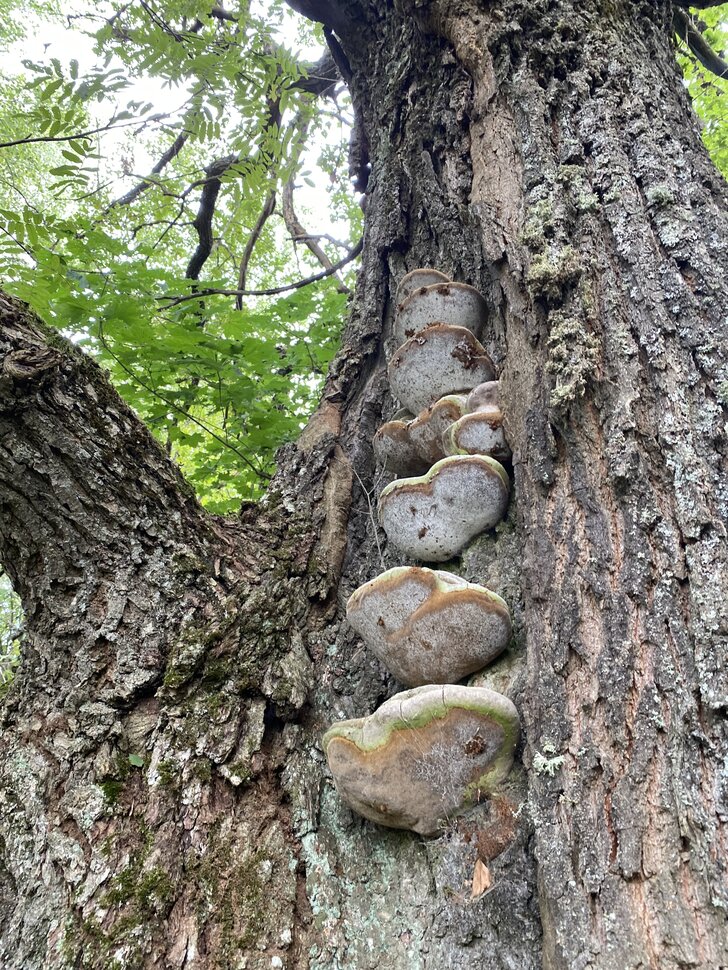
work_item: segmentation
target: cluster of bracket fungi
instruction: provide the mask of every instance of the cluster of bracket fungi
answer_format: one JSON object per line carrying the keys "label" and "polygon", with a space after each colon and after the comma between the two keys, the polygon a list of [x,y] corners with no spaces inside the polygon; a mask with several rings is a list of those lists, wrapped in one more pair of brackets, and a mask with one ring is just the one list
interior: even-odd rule
{"label": "cluster of bracket fungi", "polygon": [[[428,835],[436,834],[447,820],[463,812],[496,788],[510,772],[519,734],[519,717],[511,700],[490,689],[457,683],[487,666],[506,649],[512,633],[509,609],[500,596],[451,572],[411,564],[389,569],[355,591],[347,602],[347,622],[398,681],[410,688],[393,696],[368,717],[334,723],[322,742],[338,791],[350,807],[371,821]],[[378,463],[397,477],[379,495],[379,518],[390,545],[415,562],[442,563],[460,554],[474,537],[495,525],[505,516],[510,490],[509,477],[500,462],[511,457],[503,432],[495,368],[479,341],[486,319],[486,303],[478,291],[427,268],[407,274],[398,286],[394,336],[398,347],[388,366],[391,391],[405,409],[378,430],[373,443]]]}

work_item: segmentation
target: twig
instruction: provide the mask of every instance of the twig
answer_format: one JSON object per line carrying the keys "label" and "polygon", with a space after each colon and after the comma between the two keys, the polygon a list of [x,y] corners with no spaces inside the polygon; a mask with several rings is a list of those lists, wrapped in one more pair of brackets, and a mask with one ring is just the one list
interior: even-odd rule
{"label": "twig", "polygon": [[270,480],[272,476],[261,470],[242,452],[228,441],[223,438],[188,411],[158,392],[156,389],[143,380],[118,358],[110,348],[103,333],[103,327],[99,322],[98,334],[99,340],[106,351],[122,370],[135,382],[151,394],[195,424],[225,447],[232,451],[260,478]]}
{"label": "twig", "polygon": [[20,145],[36,143],[59,142],[71,141],[86,138],[98,133],[137,125],[144,125],[162,120],[170,116],[168,112],[149,116],[148,118],[116,124],[113,124],[113,120],[106,125],[69,135],[45,136],[30,136],[6,142],[0,142],[0,149]]}
{"label": "twig", "polygon": [[[282,194],[282,209],[284,221],[293,242],[302,242],[316,258],[325,269],[331,270],[333,263],[314,237],[310,236],[298,219],[293,206],[293,194],[294,182],[292,176],[284,186]],[[337,291],[349,295],[352,291],[344,284],[337,278]]]}
{"label": "twig", "polygon": [[325,270],[319,273],[293,283],[278,287],[261,290],[220,289],[216,288],[202,289],[191,294],[177,297],[161,296],[156,299],[166,302],[165,310],[186,302],[196,299],[201,299],[211,296],[272,296],[298,289],[328,277],[356,258],[361,253],[363,246],[363,240],[360,240],[348,254],[332,266],[330,270]]}
{"label": "twig", "polygon": [[238,282],[239,294],[236,298],[236,309],[243,310],[243,294],[245,287],[248,268],[253,251],[267,220],[274,211],[276,199],[276,194],[273,189],[267,197],[260,215],[246,243],[245,249],[240,264]]}
{"label": "twig", "polygon": [[110,209],[116,206],[127,205],[132,203],[143,193],[156,184],[153,177],[161,172],[166,165],[178,155],[189,137],[189,133],[185,130],[180,133],[172,144],[153,167],[149,175],[144,178],[123,196],[111,202],[108,208]]}
{"label": "twig", "polygon": [[351,468],[361,488],[367,502],[369,518],[372,524],[373,532],[382,570],[386,571],[386,566],[383,553],[379,539],[377,518],[374,509],[371,498],[371,493],[366,487],[353,464],[352,463]]}

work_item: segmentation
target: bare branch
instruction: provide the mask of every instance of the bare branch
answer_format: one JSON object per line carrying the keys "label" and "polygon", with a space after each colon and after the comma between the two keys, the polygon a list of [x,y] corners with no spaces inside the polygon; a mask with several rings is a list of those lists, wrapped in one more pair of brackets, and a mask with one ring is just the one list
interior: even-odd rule
{"label": "bare branch", "polygon": [[728,78],[728,63],[721,58],[706,41],[689,16],[681,10],[674,9],[674,23],[676,32],[680,38],[684,40],[695,57],[707,70],[721,78]]}
{"label": "bare branch", "polygon": [[[233,23],[238,23],[238,18],[231,12],[226,10],[220,6],[216,6],[211,9],[207,15],[208,18],[220,21],[225,21]],[[190,29],[190,32],[197,33],[203,28],[204,22],[197,18]]]}
{"label": "bare branch", "polygon": [[169,162],[177,156],[185,144],[189,136],[188,131],[182,131],[152,169],[149,175],[143,179],[123,196],[114,201],[110,204],[109,209],[118,206],[131,204],[143,193],[155,184],[153,176],[159,174]]}
{"label": "bare branch", "polygon": [[[283,188],[282,197],[282,209],[284,221],[294,244],[301,241],[316,258],[326,270],[331,270],[333,264],[326,253],[313,236],[308,233],[298,219],[293,206],[293,194],[294,182],[292,177]],[[337,290],[342,293],[350,294],[350,289],[337,278]]]}
{"label": "bare branch", "polygon": [[276,198],[275,191],[271,191],[266,200],[260,215],[247,241],[240,265],[238,281],[238,288],[241,292],[236,299],[236,308],[241,311],[243,307],[243,296],[249,264],[253,251],[267,220],[274,211]]}
{"label": "bare branch", "polygon": [[293,283],[278,287],[261,290],[218,289],[214,288],[203,289],[187,295],[176,297],[161,296],[156,299],[166,304],[165,310],[191,300],[200,299],[215,295],[228,296],[273,296],[298,289],[327,278],[355,259],[361,253],[363,246],[363,240],[360,240],[347,255],[337,262],[329,269]]}
{"label": "bare branch", "polygon": [[329,96],[339,81],[341,76],[335,60],[330,51],[326,50],[317,63],[309,65],[302,65],[307,75],[296,80],[291,86],[292,88],[305,91],[320,96]]}
{"label": "bare branch", "polygon": [[706,9],[724,4],[726,0],[674,0],[677,6],[687,9],[691,8],[696,9]]}
{"label": "bare branch", "polygon": [[320,22],[341,34],[351,27],[352,21],[343,11],[343,6],[330,0],[287,0],[288,5],[307,19]]}
{"label": "bare branch", "polygon": [[102,132],[124,128],[136,125],[145,125],[151,122],[157,122],[169,117],[169,113],[160,113],[148,117],[148,118],[115,124],[111,121],[103,126],[67,135],[45,136],[30,136],[5,142],[0,142],[0,149],[20,145],[38,143],[64,142],[82,139]]}
{"label": "bare branch", "polygon": [[224,172],[240,160],[238,155],[230,155],[212,162],[205,170],[205,178],[198,211],[193,223],[195,229],[198,235],[198,245],[190,260],[185,274],[188,279],[198,280],[200,271],[212,251],[213,242],[212,221],[221,184],[221,177]]}

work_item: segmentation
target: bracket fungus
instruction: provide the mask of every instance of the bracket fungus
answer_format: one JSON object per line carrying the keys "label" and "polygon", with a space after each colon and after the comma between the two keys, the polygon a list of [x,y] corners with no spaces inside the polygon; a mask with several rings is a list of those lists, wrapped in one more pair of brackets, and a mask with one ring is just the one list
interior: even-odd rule
{"label": "bracket fungus", "polygon": [[451,573],[420,567],[406,566],[390,569],[357,589],[348,600],[346,611],[349,624],[399,681],[408,686],[452,683],[483,668],[498,656],[508,645],[511,635],[511,620],[507,604],[496,594],[482,586],[470,583]]}
{"label": "bracket fungus", "polygon": [[392,419],[381,426],[375,434],[373,440],[373,448],[377,463],[386,470],[396,475],[405,476],[420,474],[427,466],[423,460],[409,434],[410,420]]}
{"label": "bracket fungus", "polygon": [[324,734],[323,745],[339,794],[351,808],[369,820],[391,827],[410,829],[423,835],[436,835],[448,820],[471,807],[497,787],[510,772],[519,735],[519,717],[511,700],[489,689],[446,685],[429,685],[397,694],[370,716],[336,723]]}
{"label": "bracket fungus", "polygon": [[397,346],[433,323],[442,323],[460,326],[472,331],[476,336],[480,336],[487,318],[487,304],[478,290],[466,284],[451,282],[441,282],[414,290],[398,307],[394,323],[393,334]]}
{"label": "bracket fungus", "polygon": [[452,424],[445,432],[443,438],[444,453],[449,456],[471,454],[489,455],[500,461],[510,460],[511,450],[506,441],[502,426],[503,414],[498,408],[485,408],[473,413],[465,415]]}
{"label": "bracket fungus", "polygon": [[446,456],[443,445],[443,435],[465,412],[465,395],[449,395],[440,399],[415,418],[409,420],[393,419],[380,427],[373,439],[374,452],[380,465],[397,475],[414,475],[423,473],[437,461]]}
{"label": "bracket fungus", "polygon": [[466,402],[465,411],[467,413],[473,412],[487,408],[492,407],[500,409],[500,382],[496,380],[492,380],[483,383],[477,386],[468,394]]}
{"label": "bracket fungus", "polygon": [[408,410],[418,414],[445,395],[471,390],[481,383],[492,381],[496,375],[494,365],[483,347],[470,331],[463,327],[437,323],[430,326],[405,342],[394,355],[389,365],[388,374],[392,392]]}
{"label": "bracket fungus", "polygon": [[402,303],[417,290],[433,285],[441,283],[450,283],[449,277],[440,271],[428,268],[420,268],[412,271],[406,274],[400,281],[397,287],[395,300],[397,306]]}
{"label": "bracket fungus", "polygon": [[498,523],[504,516],[508,503],[510,484],[506,470],[490,456],[471,455],[448,457],[438,462],[423,476],[395,480],[382,491],[379,501],[379,519],[391,544],[406,555],[425,562],[443,562],[458,554],[473,537]]}

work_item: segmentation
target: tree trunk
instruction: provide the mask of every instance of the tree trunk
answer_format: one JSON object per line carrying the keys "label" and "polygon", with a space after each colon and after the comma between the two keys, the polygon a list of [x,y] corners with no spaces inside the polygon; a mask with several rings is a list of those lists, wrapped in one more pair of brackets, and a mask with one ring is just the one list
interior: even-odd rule
{"label": "tree trunk", "polygon": [[[663,970],[728,966],[725,788],[728,476],[726,470],[728,251],[726,188],[702,150],[671,49],[671,10],[661,0],[511,0],[405,5],[373,0],[331,6],[298,0],[305,13],[325,21],[340,63],[345,58],[369,156],[366,245],[353,313],[321,405],[296,446],[285,450],[271,495],[232,522],[204,514],[167,460],[92,364],[53,338],[18,305],[3,301],[0,389],[0,528],[2,559],[25,603],[29,635],[21,670],[6,704],[0,755],[0,962],[13,970],[53,967],[401,969],[412,968]],[[344,601],[356,586],[401,560],[383,545],[371,509],[385,481],[372,460],[371,436],[395,408],[387,389],[384,347],[390,337],[395,286],[405,271],[427,264],[481,288],[492,308],[486,344],[500,370],[515,489],[507,522],[466,550],[458,569],[504,596],[515,616],[515,644],[484,678],[516,701],[524,728],[524,747],[503,802],[483,805],[432,840],[383,829],[352,815],[334,791],[320,748],[320,733],[335,719],[367,714],[399,688],[342,621]],[[471,901],[470,883],[477,858],[488,864],[494,885]]]}

